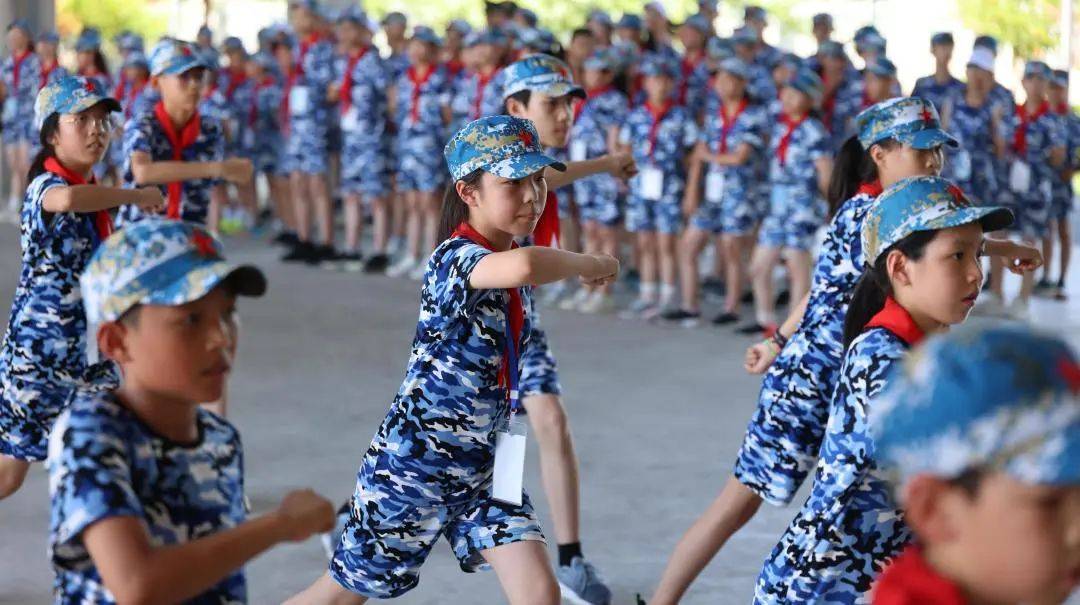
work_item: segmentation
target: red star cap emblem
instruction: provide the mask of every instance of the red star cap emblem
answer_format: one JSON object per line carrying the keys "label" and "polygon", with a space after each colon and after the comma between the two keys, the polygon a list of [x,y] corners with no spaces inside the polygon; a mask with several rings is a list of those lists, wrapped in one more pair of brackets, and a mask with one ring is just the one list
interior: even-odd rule
{"label": "red star cap emblem", "polygon": [[89,92],[93,93],[96,89],[95,88],[94,81],[88,78],[84,84],[84,89]]}
{"label": "red star cap emblem", "polygon": [[213,258],[218,256],[212,237],[201,231],[196,231],[192,233],[191,242],[195,248],[197,254],[205,258]]}
{"label": "red star cap emblem", "polygon": [[1067,358],[1063,358],[1059,360],[1057,367],[1059,373],[1066,382],[1071,392],[1075,393],[1080,390],[1080,367],[1073,361]]}
{"label": "red star cap emblem", "polygon": [[921,116],[925,124],[928,125],[932,124],[934,120],[933,114],[928,107],[924,106],[921,113]]}
{"label": "red star cap emblem", "polygon": [[523,144],[527,147],[532,147],[534,143],[533,135],[527,130],[521,130],[519,137]]}
{"label": "red star cap emblem", "polygon": [[192,52],[190,48],[186,46],[181,46],[181,47],[180,51],[183,56],[191,56]]}
{"label": "red star cap emblem", "polygon": [[965,200],[965,196],[962,190],[958,186],[954,184],[950,184],[947,188],[948,193],[950,194],[957,203],[961,203]]}

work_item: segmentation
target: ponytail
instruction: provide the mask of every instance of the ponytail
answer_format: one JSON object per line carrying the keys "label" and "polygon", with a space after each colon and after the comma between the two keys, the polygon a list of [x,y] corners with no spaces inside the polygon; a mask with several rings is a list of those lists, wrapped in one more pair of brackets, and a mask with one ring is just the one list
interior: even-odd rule
{"label": "ponytail", "polygon": [[900,252],[909,259],[916,261],[922,258],[927,246],[937,234],[936,230],[913,232],[884,251],[880,253],[874,265],[866,268],[855,288],[846,313],[843,330],[843,345],[845,350],[849,347],[853,340],[861,334],[867,324],[884,307],[886,299],[894,293],[888,274],[887,259],[890,253],[895,250]]}
{"label": "ponytail", "polygon": [[32,161],[28,174],[28,182],[33,180],[42,173],[46,172],[44,166],[45,162],[48,158],[55,157],[55,150],[50,140],[57,131],[59,123],[59,113],[52,113],[44,122],[39,132],[40,149]]}
{"label": "ponytail", "polygon": [[[857,136],[852,136],[844,142],[834,159],[827,196],[830,217],[834,215],[842,203],[855,195],[862,184],[877,181],[879,177],[876,166],[871,157],[868,150],[864,150]],[[885,139],[873,144],[889,150],[901,144],[894,139]]]}
{"label": "ponytail", "polygon": [[[451,181],[447,186],[444,193],[438,229],[438,241],[443,242],[450,238],[460,224],[467,221],[469,217],[469,208],[457,193],[455,181]],[[471,187],[478,187],[483,173],[483,169],[478,169],[458,179]]]}
{"label": "ponytail", "polygon": [[94,56],[93,61],[96,68],[99,73],[106,76],[110,74],[105,58],[100,49],[94,50]]}

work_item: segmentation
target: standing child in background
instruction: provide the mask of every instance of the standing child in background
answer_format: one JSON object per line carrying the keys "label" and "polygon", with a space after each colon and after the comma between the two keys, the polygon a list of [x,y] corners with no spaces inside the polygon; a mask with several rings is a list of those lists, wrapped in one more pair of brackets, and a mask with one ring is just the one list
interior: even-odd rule
{"label": "standing child in background", "polygon": [[1012,222],[1011,212],[1003,207],[974,206],[954,184],[937,176],[906,179],[885,190],[864,218],[861,240],[866,268],[855,289],[844,322],[845,355],[832,400],[811,493],[767,559],[757,582],[755,603],[785,605],[819,602],[857,603],[865,600],[879,571],[911,538],[884,476],[875,463],[873,436],[869,434],[868,420],[895,364],[928,334],[945,331],[966,319],[979,293],[983,279],[981,263],[984,234],[1000,230]]}
{"label": "standing child in background", "polygon": [[288,602],[294,604],[364,603],[369,598],[395,598],[416,587],[420,569],[440,535],[446,537],[464,571],[494,567],[509,603],[555,605],[559,600],[559,589],[542,543],[543,537],[529,498],[521,490],[522,468],[512,461],[510,472],[495,471],[506,451],[497,452],[496,440],[506,439],[503,427],[519,430],[518,376],[522,369],[519,361],[533,345],[531,287],[578,275],[591,282],[613,280],[619,268],[615,258],[577,254],[543,246],[517,247],[513,238],[531,235],[548,197],[545,168],[565,168],[542,153],[538,133],[527,120],[496,115],[469,124],[446,145],[444,154],[454,182],[446,190],[440,227],[442,242],[430,259],[421,295],[421,314],[403,384],[361,464],[348,520],[326,575]]}
{"label": "standing child in background", "polygon": [[1044,253],[1049,263],[1053,255],[1055,230],[1059,245],[1060,263],[1058,267],[1058,280],[1051,281],[1048,269],[1044,271],[1045,290],[1057,300],[1067,300],[1065,289],[1065,281],[1070,265],[1072,241],[1070,222],[1074,194],[1072,180],[1076,170],[1080,168],[1080,116],[1068,106],[1069,90],[1069,73],[1064,70],[1055,70],[1052,75],[1048,98],[1051,113],[1059,118],[1060,123],[1059,128],[1065,140],[1065,158],[1062,165],[1055,173],[1052,188],[1051,213],[1051,231],[1044,243]]}
{"label": "standing child in background", "polygon": [[502,98],[496,77],[500,70],[496,53],[496,35],[488,30],[482,30],[469,35],[466,39],[466,46],[474,64],[473,70],[465,75],[454,97],[453,106],[455,118],[469,122],[484,116],[496,115],[502,103]]}
{"label": "standing child in background", "polygon": [[34,137],[34,102],[40,86],[41,66],[38,57],[34,53],[32,32],[25,20],[15,20],[7,27],[7,47],[10,54],[0,66],[0,96],[3,102],[2,116],[0,120],[5,158],[9,172],[10,185],[6,217],[13,222],[18,222],[20,202],[26,189],[26,173],[29,168],[31,141]]}
{"label": "standing child in background", "polygon": [[58,63],[59,35],[54,31],[45,31],[40,34],[33,49],[39,58],[41,77],[39,88],[43,88],[47,85],[69,75],[69,71]]}
{"label": "standing child in background", "polygon": [[[390,230],[391,211],[388,205],[390,193],[386,157],[389,147],[384,141],[386,131],[388,78],[382,60],[372,42],[372,36],[367,15],[358,8],[348,8],[338,18],[337,37],[345,52],[344,70],[339,82],[332,86],[331,98],[339,101],[343,136],[342,181],[345,208],[345,245],[342,257],[342,268],[348,271],[365,270],[372,273],[381,273],[387,268],[389,259],[387,247]],[[373,251],[365,263],[360,250],[365,207],[371,208],[373,222]]]}
{"label": "standing child in background", "polygon": [[410,66],[395,84],[395,93],[390,102],[391,112],[397,124],[397,160],[395,185],[407,207],[407,239],[405,253],[387,272],[392,277],[407,276],[415,280],[422,279],[425,271],[424,258],[435,248],[438,225],[439,202],[436,193],[441,185],[439,149],[451,120],[449,103],[451,93],[449,75],[444,65],[437,63],[440,40],[433,30],[425,26],[416,26],[408,47]]}
{"label": "standing child in background", "polygon": [[[390,245],[389,250],[391,254],[404,254],[408,204],[396,182],[396,173],[399,157],[396,114],[390,113],[387,124],[391,137],[388,161],[392,193],[389,204],[392,212]],[[392,86],[396,86],[409,67],[408,47],[409,43],[407,18],[403,13],[394,11],[386,14],[380,23],[382,27],[389,53],[383,58],[387,76]],[[388,90],[388,104],[394,104],[396,95],[393,90]]]}
{"label": "standing child in background", "polygon": [[[222,157],[232,157],[230,151],[233,143],[231,139],[232,131],[230,124],[231,108],[227,105],[223,92],[219,87],[219,74],[220,70],[219,55],[206,48],[199,47],[196,51],[202,55],[203,62],[207,68],[201,83],[201,95],[197,112],[201,119],[214,120],[220,127],[223,140]],[[221,218],[229,202],[225,183],[220,179],[213,179],[210,184],[209,195],[210,202],[205,224],[213,234],[219,234]]]}
{"label": "standing child in background", "polygon": [[96,185],[90,171],[106,152],[112,123],[111,114],[121,108],[93,79],[68,77],[47,85],[38,95],[35,108],[41,149],[32,165],[21,220],[22,267],[0,359],[0,499],[9,496],[20,487],[31,462],[45,460],[49,435],[55,420],[77,388],[111,388],[120,380],[111,362],[91,363],[93,347],[87,344],[87,323],[79,294],[78,277],[101,240],[111,232],[111,220],[107,210],[123,203],[149,208],[160,207],[164,198],[156,188],[130,190]]}
{"label": "standing child in background", "polygon": [[[1065,142],[1059,121],[1050,111],[1047,93],[1051,72],[1050,68],[1042,61],[1029,61],[1025,67],[1023,81],[1026,97],[1025,104],[1015,106],[1014,113],[1007,121],[1012,132],[1009,169],[1005,181],[1013,199],[1010,206],[1017,218],[1012,230],[1027,244],[1042,242],[1049,229],[1053,182],[1065,163]],[[1029,301],[1035,286],[1034,275],[1024,273],[1019,294],[1005,309],[1014,319],[1025,320],[1030,318]],[[1003,266],[997,259],[991,259],[991,307],[1000,307],[1003,303]],[[1044,257],[1049,251],[1044,248]]]}
{"label": "standing child in background", "polygon": [[[299,39],[294,55],[285,90],[288,120],[286,167],[291,173],[291,196],[295,205],[298,243],[282,260],[315,264],[336,259],[336,253],[333,247],[333,219],[331,199],[328,187],[328,145],[330,108],[326,93],[329,85],[333,80],[333,45],[318,29],[317,0],[289,0],[289,18]],[[318,231],[318,245],[312,232],[312,213],[313,209]]]}
{"label": "standing child in background", "polygon": [[841,43],[830,40],[820,44],[818,55],[821,65],[821,77],[823,85],[823,99],[821,105],[821,120],[830,137],[829,152],[836,153],[850,137],[858,133],[849,131],[849,127],[854,127],[854,118],[860,111],[860,91],[862,83],[858,77],[858,72],[854,71]]}
{"label": "standing child in background", "polygon": [[693,118],[684,107],[676,104],[672,98],[678,67],[673,61],[655,54],[649,54],[642,60],[640,72],[644,77],[645,103],[631,111],[619,132],[619,142],[626,150],[631,151],[640,171],[631,182],[626,211],[626,229],[636,235],[640,258],[641,280],[638,297],[622,316],[628,318],[654,319],[675,304],[677,272],[675,241],[682,227],[682,201],[687,157],[698,136]]}
{"label": "standing child in background", "polygon": [[[246,125],[246,134],[242,143],[245,149],[245,156],[252,158],[254,173],[263,175],[268,185],[271,208],[275,217],[282,222],[280,231],[274,240],[278,243],[290,243],[285,239],[295,216],[289,203],[289,186],[288,177],[281,165],[282,131],[281,107],[284,101],[283,88],[280,80],[275,76],[276,60],[270,52],[258,52],[247,63],[248,73],[253,85],[249,106],[243,118]],[[296,232],[292,232],[293,244]]]}
{"label": "standing child in background", "polygon": [[[205,60],[190,43],[166,38],[154,48],[150,58],[152,80],[161,97],[152,110],[129,121],[125,128],[124,143],[125,156],[124,181],[127,187],[157,185],[166,193],[167,203],[163,213],[168,217],[202,224],[206,222],[210,203],[209,190],[214,179],[222,179],[235,183],[246,183],[252,176],[252,165],[247,159],[235,158],[223,159],[224,137],[221,123],[209,117],[203,119],[198,110],[206,69]],[[120,224],[140,220],[151,214],[139,207],[127,205],[120,210],[118,220]]]}
{"label": "standing child in background", "polygon": [[[227,138],[226,157],[241,157],[255,162],[253,139],[255,135],[248,122],[249,112],[256,83],[249,78],[247,64],[250,58],[241,40],[233,35],[223,41],[222,50],[228,61],[228,66],[219,73],[217,88],[222,94],[228,110],[226,123]],[[258,208],[255,180],[253,179],[244,185],[237,187],[237,196],[240,202],[239,208],[228,203],[224,208],[220,225],[224,234],[240,232],[254,227]]]}
{"label": "standing child in background", "polygon": [[684,106],[697,122],[701,121],[701,115],[705,108],[709,84],[709,72],[703,68],[706,58],[706,44],[712,32],[712,25],[704,16],[698,14],[689,16],[678,28],[678,35],[685,52],[680,59],[680,72],[676,90],[676,96],[679,103]]}
{"label": "standing child in background", "polygon": [[[681,306],[662,315],[665,320],[677,322],[686,327],[696,326],[700,320],[700,298],[698,258],[711,237],[718,240],[724,268],[726,295],[723,311],[712,320],[713,325],[724,325],[737,322],[748,258],[753,246],[752,236],[759,219],[755,175],[763,162],[769,127],[769,120],[765,107],[746,96],[749,67],[741,59],[731,58],[721,63],[714,80],[714,89],[720,100],[716,111],[705,115],[703,128],[691,159],[687,189],[683,201],[683,212],[690,224],[680,243],[680,276],[682,288]],[[703,184],[705,201],[699,201]]]}
{"label": "standing child in background", "polygon": [[911,96],[921,97],[930,101],[937,107],[941,108],[945,106],[945,101],[953,95],[962,94],[965,86],[963,82],[951,75],[949,68],[954,48],[954,40],[952,34],[948,32],[941,32],[933,35],[931,39],[931,52],[935,60],[935,71],[933,75],[920,78],[915,83]]}
{"label": "standing child in background", "polygon": [[291,174],[288,157],[289,117],[287,101],[288,83],[295,68],[293,57],[295,42],[290,35],[279,35],[271,45],[270,53],[274,60],[271,72],[276,84],[281,87],[281,101],[279,105],[278,130],[281,143],[276,161],[276,173],[283,184],[279,198],[278,217],[281,229],[274,241],[287,247],[291,252],[285,256],[300,254],[297,221],[298,214],[291,188]]}
{"label": "standing child in background", "polygon": [[894,374],[884,394],[874,401],[869,418],[877,462],[892,477],[893,487],[916,541],[883,571],[874,589],[874,605],[919,605],[1064,603],[1077,588],[1080,575],[1080,370],[1075,353],[1059,338],[1014,325],[962,327],[945,336],[932,338],[913,352]]}
{"label": "standing child in background", "polygon": [[77,75],[92,78],[105,90],[110,90],[112,86],[112,78],[106,61],[101,51],[101,36],[99,31],[92,27],[85,27],[80,33],[76,41]]}
{"label": "standing child in background", "polygon": [[771,335],[777,328],[772,282],[774,266],[782,259],[789,271],[791,300],[801,300],[808,293],[811,264],[811,249],[815,233],[825,220],[826,211],[822,193],[827,190],[832,161],[828,148],[828,136],[815,111],[821,100],[822,84],[817,75],[804,68],[781,90],[782,114],[773,128],[770,139],[771,165],[769,179],[771,187],[768,211],[761,224],[751,266],[756,316],[756,323],[740,329],[739,333]]}
{"label": "standing child in background", "polygon": [[243,564],[278,543],[302,540],[332,524],[333,514],[330,503],[309,490],[289,492],[276,509],[248,521],[244,491],[243,454],[238,431],[223,418],[200,408],[200,402],[222,397],[236,349],[239,327],[236,309],[236,296],[261,296],[266,290],[265,276],[254,266],[232,266],[223,259],[221,244],[202,227],[184,222],[154,218],[128,226],[104,241],[80,278],[86,315],[98,328],[95,337],[100,352],[120,366],[124,384],[112,390],[79,392],[58,421],[49,446],[51,513],[49,552],[55,574],[55,601],[65,603],[190,602],[239,603],[248,601]]}
{"label": "standing child in background", "polygon": [[[122,108],[121,120],[117,120],[116,128],[112,134],[112,143],[109,149],[110,165],[118,170],[122,169],[125,163],[123,136],[125,126],[133,117],[142,115],[151,111],[156,100],[150,81],[149,60],[141,53],[134,52],[127,55],[121,69],[121,73],[124,77],[119,79],[119,83],[113,91],[113,97],[118,100]],[[117,182],[121,182],[123,178],[116,178]]]}
{"label": "standing child in background", "polygon": [[[861,92],[859,111],[865,110],[873,105],[897,96],[895,92],[898,88],[897,69],[891,60],[883,56],[875,57],[867,66],[864,72],[863,86]],[[854,132],[854,125],[850,125],[849,130]]]}
{"label": "standing child in background", "polygon": [[992,83],[992,65],[986,63],[988,53],[975,52],[966,67],[967,83],[946,98],[942,113],[942,124],[955,135],[961,147],[946,155],[945,176],[956,183],[976,203],[985,205],[993,203],[998,196],[998,190],[1005,176],[997,173],[997,160],[1005,153],[1005,144],[1001,128],[1001,113],[994,108],[989,95]]}
{"label": "standing child in background", "polygon": [[[629,111],[627,95],[614,86],[618,60],[609,48],[597,51],[583,63],[586,98],[576,105],[574,123],[570,135],[569,158],[573,162],[599,158],[618,151],[618,132]],[[576,180],[573,185],[575,202],[580,213],[585,253],[616,256],[618,251],[618,234],[621,217],[619,205],[620,183],[612,174],[603,173]],[[573,309],[587,313],[602,313],[613,308],[611,285],[595,290],[582,286],[574,297],[568,299]]]}

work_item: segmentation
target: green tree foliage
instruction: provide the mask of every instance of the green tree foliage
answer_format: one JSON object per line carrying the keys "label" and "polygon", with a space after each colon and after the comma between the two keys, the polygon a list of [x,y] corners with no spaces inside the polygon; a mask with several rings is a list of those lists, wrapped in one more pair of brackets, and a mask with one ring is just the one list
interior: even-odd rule
{"label": "green tree foliage", "polygon": [[[1018,58],[1044,57],[1046,53],[1057,46],[1060,34],[1060,0],[957,0],[961,18],[968,27],[977,32],[993,35],[1002,43],[1012,46]],[[1073,0],[1074,7],[1080,7],[1080,2]]]}
{"label": "green tree foliage", "polygon": [[85,26],[97,27],[101,31],[103,41],[111,45],[112,36],[125,29],[140,33],[149,40],[157,39],[167,31],[168,19],[168,3],[151,4],[126,0],[58,0],[57,5],[57,27],[61,34],[67,36],[75,36]]}

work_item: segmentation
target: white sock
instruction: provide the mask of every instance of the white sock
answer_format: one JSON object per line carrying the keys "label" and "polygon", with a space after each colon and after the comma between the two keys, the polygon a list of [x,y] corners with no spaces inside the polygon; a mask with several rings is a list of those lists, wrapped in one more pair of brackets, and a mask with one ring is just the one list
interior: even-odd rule
{"label": "white sock", "polygon": [[661,306],[670,306],[674,301],[676,294],[676,287],[671,284],[663,283],[660,288],[660,302]]}
{"label": "white sock", "polygon": [[639,299],[646,302],[656,302],[657,286],[655,282],[641,282],[639,288]]}

